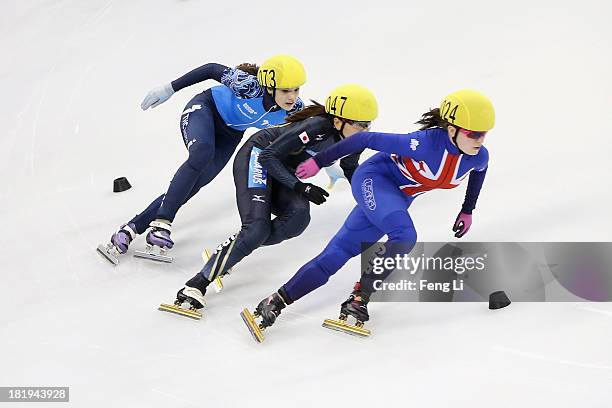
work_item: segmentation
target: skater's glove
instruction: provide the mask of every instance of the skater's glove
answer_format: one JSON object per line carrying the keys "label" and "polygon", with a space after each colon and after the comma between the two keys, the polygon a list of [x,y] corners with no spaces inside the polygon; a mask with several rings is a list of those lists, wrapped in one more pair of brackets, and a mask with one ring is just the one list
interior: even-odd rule
{"label": "skater's glove", "polygon": [[307,199],[315,204],[319,205],[325,202],[329,194],[326,190],[320,187],[310,183],[305,183],[297,182],[294,187],[294,191],[306,197]]}
{"label": "skater's glove", "polygon": [[142,110],[146,110],[150,107],[153,108],[168,100],[174,93],[171,83],[155,88],[148,93],[141,104]]}
{"label": "skater's glove", "polygon": [[472,222],[472,214],[468,214],[460,212],[456,219],[452,229],[455,233],[455,237],[460,238],[464,236],[469,230],[471,226]]}
{"label": "skater's glove", "polygon": [[314,176],[320,171],[320,167],[314,159],[315,158],[311,158],[299,164],[296,170],[295,174],[298,178],[302,179],[306,179]]}

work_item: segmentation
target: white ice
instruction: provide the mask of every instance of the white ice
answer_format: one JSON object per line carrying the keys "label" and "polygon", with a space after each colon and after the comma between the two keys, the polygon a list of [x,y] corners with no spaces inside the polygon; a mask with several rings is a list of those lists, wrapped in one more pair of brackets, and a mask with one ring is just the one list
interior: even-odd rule
{"label": "white ice", "polygon": [[[300,237],[272,248],[261,248],[237,267],[223,294],[210,293],[204,320],[194,321],[156,311],[202,266],[201,249],[216,245],[239,228],[230,165],[179,212],[174,224],[175,263],[168,265],[127,257],[115,269],[95,254],[95,247],[163,190],[186,155],[179,133],[179,114],[190,98],[213,83],[200,84],[181,91],[160,107],[143,113],[138,106],[147,91],[209,61],[233,65],[283,52],[299,56],[310,76],[302,96],[322,100],[331,87],[348,82],[360,82],[378,95],[381,115],[374,128],[381,131],[411,131],[417,118],[450,91],[465,87],[480,89],[493,99],[498,113],[496,128],[486,138],[492,161],[468,239],[475,241],[612,241],[610,140],[612,96],[612,7],[608,1],[437,1],[401,2],[285,1],[3,0],[0,15],[0,194],[2,281],[0,288],[0,386],[71,386],[71,407],[411,406],[416,407],[608,407],[612,380],[612,305],[599,303],[515,303],[503,310],[490,312],[485,303],[414,304],[408,303],[371,304],[371,339],[358,339],[321,328],[322,319],[335,316],[358,276],[358,259],[351,261],[325,286],[285,310],[263,344],[254,344],[238,314],[278,288],[306,261],[318,253],[340,225],[354,203],[345,180],[338,183],[328,204],[313,208],[310,228]],[[419,198],[410,209],[421,241],[453,240],[450,229],[466,187],[450,191],[436,191]],[[134,188],[121,194],[112,194],[112,179],[126,175]],[[325,186],[323,174],[314,180]],[[132,247],[143,247],[141,237]]]}

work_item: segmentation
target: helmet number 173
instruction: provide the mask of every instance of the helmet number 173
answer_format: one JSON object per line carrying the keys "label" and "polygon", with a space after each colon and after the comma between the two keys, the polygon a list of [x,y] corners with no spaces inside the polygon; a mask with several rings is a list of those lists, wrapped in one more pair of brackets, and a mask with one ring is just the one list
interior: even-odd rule
{"label": "helmet number 173", "polygon": [[266,69],[261,70],[261,68],[258,73],[259,78],[258,78],[260,83],[262,83],[265,87],[276,88],[275,70],[273,69],[268,70]]}

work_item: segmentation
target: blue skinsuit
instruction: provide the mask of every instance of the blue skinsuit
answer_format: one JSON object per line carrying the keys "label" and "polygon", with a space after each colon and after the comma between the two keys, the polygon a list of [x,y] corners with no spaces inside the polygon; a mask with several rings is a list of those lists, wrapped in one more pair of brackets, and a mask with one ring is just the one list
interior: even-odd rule
{"label": "blue skinsuit", "polygon": [[382,236],[387,235],[389,243],[399,244],[407,252],[416,244],[417,235],[411,218],[406,210],[416,196],[433,189],[442,188],[454,188],[469,175],[468,187],[462,211],[470,214],[475,206],[484,178],[488,163],[488,152],[483,146],[477,155],[472,156],[461,154],[457,148],[449,139],[445,129],[435,128],[405,134],[396,134],[365,132],[352,136],[317,154],[314,159],[321,168],[344,155],[367,148],[380,151],[360,165],[352,177],[352,192],[357,204],[351,212],[342,227],[320,254],[300,268],[297,273],[279,290],[290,303],[321,286],[351,258],[362,253],[362,242],[377,242]]}
{"label": "blue skinsuit", "polygon": [[186,106],[181,116],[180,125],[183,141],[188,151],[189,156],[176,172],[166,193],[156,198],[144,211],[133,218],[130,222],[135,224],[137,233],[143,233],[153,219],[165,219],[172,222],[179,208],[198,192],[201,188],[211,182],[225,166],[238,146],[246,129],[252,127],[260,129],[283,123],[286,116],[303,108],[303,103],[299,98],[290,112],[277,108],[273,98],[259,84],[256,77],[238,69],[212,63],[198,68],[171,83],[175,91],[208,79],[213,79],[223,84],[207,90],[195,96]]}

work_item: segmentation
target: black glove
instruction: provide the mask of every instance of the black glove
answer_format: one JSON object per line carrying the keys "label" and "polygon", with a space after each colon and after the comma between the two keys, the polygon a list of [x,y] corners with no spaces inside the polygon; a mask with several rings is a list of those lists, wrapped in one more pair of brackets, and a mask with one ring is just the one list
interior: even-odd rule
{"label": "black glove", "polygon": [[310,183],[297,182],[294,187],[294,191],[304,196],[311,202],[315,204],[319,205],[325,202],[329,194],[326,190],[320,187]]}

